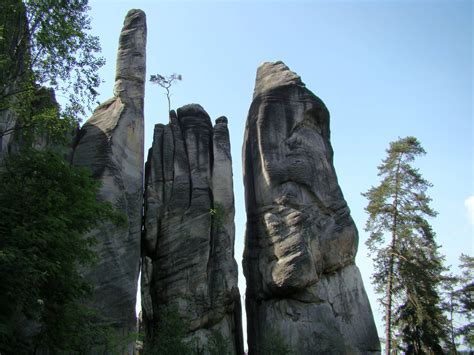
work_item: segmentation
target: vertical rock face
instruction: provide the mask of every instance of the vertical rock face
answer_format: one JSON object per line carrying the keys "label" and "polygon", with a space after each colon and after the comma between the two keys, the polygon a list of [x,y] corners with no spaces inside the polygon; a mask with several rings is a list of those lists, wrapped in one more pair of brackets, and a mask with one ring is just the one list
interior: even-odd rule
{"label": "vertical rock face", "polygon": [[272,346],[280,337],[296,354],[351,354],[379,352],[379,342],[371,310],[358,268],[354,264],[358,240],[357,230],[338,183],[333,164],[333,151],[330,143],[329,114],[323,102],[305,87],[300,78],[281,62],[262,64],[258,70],[253,100],[247,120],[243,149],[245,195],[247,215],[247,225],[243,266],[247,282],[246,303],[248,327],[249,354],[258,354]]}
{"label": "vertical rock face", "polygon": [[136,328],[135,309],[138,273],[139,268],[143,186],[143,135],[144,125],[143,108],[145,73],[146,19],[144,12],[140,10],[130,10],[125,19],[119,42],[114,93],[114,97],[99,106],[80,131],[77,144],[74,150],[72,160],[74,165],[90,167],[94,177],[102,182],[100,199],[111,202],[114,207],[126,213],[129,222],[125,228],[107,223],[92,232],[98,240],[97,251],[99,255],[99,264],[87,273],[87,277],[95,287],[95,307],[114,323],[123,335]]}
{"label": "vertical rock face", "polygon": [[157,339],[156,329],[161,316],[168,307],[176,307],[187,328],[187,339],[205,351],[210,337],[215,332],[221,333],[229,342],[229,349],[233,355],[243,353],[240,298],[237,283],[237,267],[234,257],[234,204],[230,144],[226,117],[218,118],[213,128],[208,115],[200,105],[192,104],[179,108],[176,115],[173,111],[168,125],[155,125],[153,144],[150,150],[146,167],[145,198],[145,226],[142,248],[142,308],[144,325],[147,337],[152,342]]}

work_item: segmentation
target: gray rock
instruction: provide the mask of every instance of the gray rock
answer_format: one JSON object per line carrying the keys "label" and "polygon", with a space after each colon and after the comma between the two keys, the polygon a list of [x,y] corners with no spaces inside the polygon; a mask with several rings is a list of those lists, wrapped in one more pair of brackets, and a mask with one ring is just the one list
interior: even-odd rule
{"label": "gray rock", "polygon": [[213,128],[208,115],[201,106],[194,104],[177,109],[177,114],[172,111],[169,125],[156,124],[154,132],[153,145],[149,152],[145,176],[145,225],[143,237],[142,264],[142,301],[143,319],[148,345],[160,337],[155,332],[163,308],[176,306],[186,326],[186,341],[192,341],[207,354],[207,345],[212,332],[220,332],[228,342],[232,354],[243,354],[240,296],[237,285],[237,265],[234,259],[234,203],[230,144],[226,118],[220,117]]}
{"label": "gray rock", "polygon": [[89,167],[92,171],[94,177],[102,182],[99,199],[111,202],[113,206],[125,213],[128,218],[127,228],[123,228],[107,223],[92,232],[98,241],[97,250],[99,257],[99,264],[93,269],[86,272],[88,280],[92,282],[95,288],[94,306],[115,324],[121,334],[126,335],[136,329],[135,308],[140,255],[141,221],[142,217],[144,124],[143,107],[145,74],[146,18],[142,10],[130,10],[125,19],[119,42],[114,97],[99,106],[80,130],[77,146],[75,147],[72,159],[74,165]]}
{"label": "gray rock", "polygon": [[371,310],[358,269],[354,263],[358,240],[357,230],[338,183],[333,164],[333,152],[330,142],[329,113],[323,102],[304,86],[300,78],[281,62],[262,64],[258,69],[253,101],[248,114],[243,149],[245,195],[247,215],[247,225],[243,265],[247,284],[246,301],[248,328],[249,354],[258,354],[281,336],[288,347],[298,354],[363,354],[381,351]]}

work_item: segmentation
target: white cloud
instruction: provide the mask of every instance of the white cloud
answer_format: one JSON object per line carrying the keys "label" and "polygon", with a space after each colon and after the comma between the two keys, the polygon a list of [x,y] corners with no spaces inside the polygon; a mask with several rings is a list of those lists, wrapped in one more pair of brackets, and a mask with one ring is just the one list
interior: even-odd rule
{"label": "white cloud", "polygon": [[474,195],[470,195],[464,202],[464,204],[467,210],[468,215],[468,219],[471,224],[474,225]]}

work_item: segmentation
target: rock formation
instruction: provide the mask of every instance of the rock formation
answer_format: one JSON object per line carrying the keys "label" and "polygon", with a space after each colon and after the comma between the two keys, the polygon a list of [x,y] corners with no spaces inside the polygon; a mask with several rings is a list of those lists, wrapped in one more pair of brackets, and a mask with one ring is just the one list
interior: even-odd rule
{"label": "rock formation", "polygon": [[144,232],[142,246],[142,316],[148,345],[160,339],[157,330],[162,315],[172,308],[178,312],[186,327],[186,340],[207,353],[209,338],[218,331],[228,342],[229,350],[233,354],[243,354],[240,299],[237,283],[237,265],[234,259],[234,203],[230,144],[226,117],[220,117],[213,128],[208,115],[200,105],[192,104],[171,112],[169,125],[155,125],[153,144],[150,150],[146,167]]}
{"label": "rock formation", "polygon": [[243,149],[245,196],[247,215],[247,225],[243,266],[247,283],[246,300],[249,354],[259,354],[280,342],[298,354],[365,354],[379,351],[379,342],[370,306],[359,271],[354,262],[357,249],[358,233],[338,183],[333,164],[333,151],[330,143],[329,114],[323,102],[305,87],[300,78],[281,62],[261,64],[257,72],[256,85],[246,125]]}
{"label": "rock formation", "polygon": [[98,240],[97,248],[99,263],[94,269],[87,272],[87,278],[95,287],[95,295],[94,306],[105,316],[113,322],[121,333],[125,335],[136,328],[135,308],[140,255],[141,222],[142,218],[144,121],[143,110],[145,76],[146,18],[142,10],[130,10],[125,19],[119,42],[114,93],[114,97],[100,105],[80,130],[77,144],[72,157],[73,165],[90,167],[94,177],[102,182],[99,197],[125,213],[128,219],[126,228],[107,223],[92,232]]}

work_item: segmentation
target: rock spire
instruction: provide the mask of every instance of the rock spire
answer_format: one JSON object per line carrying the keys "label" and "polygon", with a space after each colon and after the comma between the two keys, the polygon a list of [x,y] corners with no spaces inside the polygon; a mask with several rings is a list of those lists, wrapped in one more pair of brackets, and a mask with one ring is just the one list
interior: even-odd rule
{"label": "rock spire", "polygon": [[89,167],[92,171],[94,177],[102,182],[99,199],[111,202],[114,207],[126,214],[128,222],[125,228],[106,223],[92,232],[98,241],[96,248],[99,256],[99,263],[95,268],[87,272],[87,277],[94,287],[94,305],[124,336],[136,329],[135,309],[140,253],[141,223],[142,218],[144,121],[143,108],[144,95],[146,47],[146,16],[142,10],[130,10],[126,16],[119,41],[114,96],[99,106],[88,121],[84,124],[79,133],[72,160],[74,165]]}
{"label": "rock spire", "polygon": [[300,77],[294,73],[282,62],[263,63],[258,69],[254,94],[247,120],[243,148],[244,177],[247,224],[243,266],[247,282],[246,301],[249,348],[249,354],[259,354],[278,340],[285,342],[285,346],[298,354],[365,354],[379,352],[379,342],[370,306],[355,259],[358,240],[358,233],[338,183],[333,164],[333,152],[330,142],[329,113],[323,102],[306,88]]}
{"label": "rock spire", "polygon": [[237,265],[234,259],[234,203],[230,143],[226,117],[219,117],[213,127],[207,113],[200,105],[192,104],[171,112],[169,125],[159,124],[155,126],[153,143],[146,166],[144,235],[142,245],[142,301],[143,323],[146,335],[145,343],[150,345],[161,339],[158,330],[161,316],[174,307],[185,324],[186,330],[186,340],[192,343],[194,347],[208,353],[209,338],[218,332],[227,341],[230,354],[243,354],[240,296],[237,285]]}

